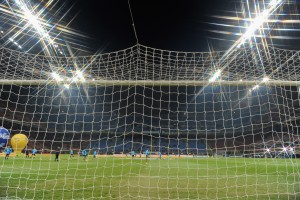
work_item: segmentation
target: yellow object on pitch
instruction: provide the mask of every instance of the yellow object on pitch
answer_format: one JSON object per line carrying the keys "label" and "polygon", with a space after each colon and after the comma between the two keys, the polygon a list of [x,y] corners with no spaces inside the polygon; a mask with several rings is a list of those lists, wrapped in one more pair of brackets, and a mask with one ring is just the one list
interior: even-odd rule
{"label": "yellow object on pitch", "polygon": [[28,139],[26,135],[22,134],[18,134],[14,135],[11,139],[11,144],[13,149],[16,154],[22,153],[21,152],[26,146],[28,142]]}

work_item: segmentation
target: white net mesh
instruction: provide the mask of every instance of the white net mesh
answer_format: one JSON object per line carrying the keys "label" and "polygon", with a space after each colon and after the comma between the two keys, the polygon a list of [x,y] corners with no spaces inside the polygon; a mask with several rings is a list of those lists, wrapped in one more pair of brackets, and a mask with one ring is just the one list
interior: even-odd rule
{"label": "white net mesh", "polygon": [[[24,133],[30,139],[26,149],[37,149],[37,156],[27,158],[23,155],[13,156],[0,162],[0,198],[43,199],[181,199],[300,199],[299,161],[295,158],[299,156],[299,92],[297,87],[299,83],[299,52],[268,47],[267,52],[263,47],[239,49],[226,60],[220,60],[224,52],[202,53],[174,52],[155,49],[138,45],[122,51],[89,57],[63,58],[38,56],[14,51],[4,48],[0,49],[1,117],[2,126],[10,130],[11,134]],[[224,67],[216,81],[208,81],[217,70],[216,63]],[[57,147],[61,148],[59,162],[54,162],[54,154]],[[83,150],[87,151],[87,159],[83,155]],[[57,77],[53,76],[54,71],[59,77],[59,82]],[[70,156],[70,149],[75,154]]]}

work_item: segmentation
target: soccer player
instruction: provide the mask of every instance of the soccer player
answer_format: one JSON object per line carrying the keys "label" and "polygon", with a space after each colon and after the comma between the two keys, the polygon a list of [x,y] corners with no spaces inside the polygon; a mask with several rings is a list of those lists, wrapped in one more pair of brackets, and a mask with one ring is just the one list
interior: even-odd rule
{"label": "soccer player", "polygon": [[162,156],[162,153],[160,151],[159,153],[159,157],[161,160]]}
{"label": "soccer player", "polygon": [[6,153],[5,159],[8,159],[10,154],[12,153],[12,148],[11,150],[10,146],[7,146],[5,150],[5,155]]}
{"label": "soccer player", "polygon": [[55,161],[57,161],[58,163],[59,159],[60,151],[60,147],[57,147],[56,151],[55,149]]}
{"label": "soccer player", "polygon": [[71,148],[70,150],[70,158],[73,157],[74,157],[74,152]]}
{"label": "soccer player", "polygon": [[27,149],[25,150],[26,158],[29,158],[29,150]]}
{"label": "soccer player", "polygon": [[84,148],[82,151],[82,156],[83,156],[85,161],[86,161],[87,153],[87,152]]}
{"label": "soccer player", "polygon": [[145,153],[146,154],[146,158],[147,160],[150,156],[150,153],[148,149],[147,149]]}
{"label": "soccer player", "polygon": [[95,150],[94,149],[93,158],[96,158],[97,154],[97,151]]}
{"label": "soccer player", "polygon": [[32,150],[32,157],[35,158],[37,151],[34,147]]}
{"label": "soccer player", "polygon": [[132,158],[136,157],[135,156],[135,151],[133,149],[131,153]]}

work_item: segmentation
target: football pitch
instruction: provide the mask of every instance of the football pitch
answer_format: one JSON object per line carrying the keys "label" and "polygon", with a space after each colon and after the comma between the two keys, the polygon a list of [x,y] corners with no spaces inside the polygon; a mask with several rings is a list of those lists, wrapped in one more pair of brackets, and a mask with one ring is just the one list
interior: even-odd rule
{"label": "football pitch", "polygon": [[300,199],[300,160],[296,159],[244,158],[179,158],[151,159],[147,160],[143,159],[119,158],[110,157],[94,158],[90,157],[85,162],[82,157],[75,157],[71,159],[66,155],[62,155],[59,162],[54,162],[54,155],[49,157],[38,155],[35,159],[18,157],[0,161],[0,199],[283,199]]}

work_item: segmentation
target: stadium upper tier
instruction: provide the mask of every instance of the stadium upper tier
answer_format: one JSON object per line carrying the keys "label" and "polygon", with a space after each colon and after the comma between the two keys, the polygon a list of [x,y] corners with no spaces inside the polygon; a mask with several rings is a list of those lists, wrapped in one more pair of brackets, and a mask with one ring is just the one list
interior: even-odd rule
{"label": "stadium upper tier", "polygon": [[129,84],[144,84],[148,85],[155,84],[171,84],[204,85],[209,82],[222,81],[222,84],[253,84],[265,82],[267,76],[269,84],[274,83],[284,85],[297,85],[300,80],[300,60],[299,51],[287,50],[259,45],[251,47],[237,48],[234,53],[227,57],[225,56],[225,52],[178,52],[156,49],[140,45],[135,46],[122,50],[114,52],[83,57],[49,57],[41,55],[35,55],[16,51],[5,48],[0,48],[0,79],[2,84],[8,83],[21,84],[36,84],[53,82],[57,81],[64,82],[77,82],[73,79],[77,69],[80,70],[80,75],[86,84],[126,84],[131,81]]}

